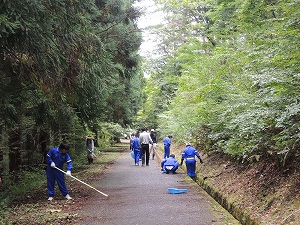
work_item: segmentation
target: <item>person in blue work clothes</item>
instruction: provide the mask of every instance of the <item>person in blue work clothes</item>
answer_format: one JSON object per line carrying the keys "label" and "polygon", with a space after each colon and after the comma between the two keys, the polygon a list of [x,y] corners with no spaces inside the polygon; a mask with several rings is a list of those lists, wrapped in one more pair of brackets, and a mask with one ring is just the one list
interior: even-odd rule
{"label": "person in blue work clothes", "polygon": [[164,158],[169,158],[170,156],[170,152],[171,140],[172,136],[170,135],[169,135],[163,139],[164,147]]}
{"label": "person in blue work clothes", "polygon": [[139,162],[140,158],[141,150],[139,146],[139,133],[136,133],[135,136],[131,142],[131,149],[133,149],[134,153],[134,158],[136,167],[137,166],[139,166]]}
{"label": "person in blue work clothes", "polygon": [[164,159],[161,163],[162,171],[166,173],[166,174],[173,173],[173,174],[176,173],[177,168],[178,170],[179,164],[175,158],[175,155],[173,154],[171,154],[169,158]]}
{"label": "person in blue work clothes", "polygon": [[66,174],[67,176],[71,176],[72,165],[72,161],[68,153],[68,152],[70,148],[69,144],[63,143],[61,143],[59,147],[55,147],[50,150],[47,154],[46,159],[48,165],[46,169],[47,185],[49,198],[47,200],[52,201],[54,196],[55,190],[54,192],[55,181],[56,181],[60,190],[60,191],[65,198],[69,200],[72,199],[70,196],[65,184],[65,180],[64,173],[56,169],[56,167],[62,170],[63,170],[63,166],[66,161],[67,165],[67,170]]}
{"label": "person in blue work clothes", "polygon": [[196,161],[195,157],[198,157],[202,165],[203,161],[200,155],[195,148],[190,145],[190,143],[187,143],[185,148],[182,153],[181,164],[179,165],[182,165],[185,158],[186,162],[186,167],[188,176],[189,176],[193,179],[197,178],[196,177]]}

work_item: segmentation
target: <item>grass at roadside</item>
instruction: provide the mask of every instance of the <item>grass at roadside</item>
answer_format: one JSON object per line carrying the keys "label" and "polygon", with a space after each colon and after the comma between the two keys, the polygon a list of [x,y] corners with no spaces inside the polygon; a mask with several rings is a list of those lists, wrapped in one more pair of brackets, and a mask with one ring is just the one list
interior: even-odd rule
{"label": "grass at roadside", "polygon": [[[66,177],[66,184],[74,200],[65,200],[59,191],[56,184],[56,193],[55,198],[52,202],[47,201],[47,193],[46,180],[45,175],[40,179],[44,180],[44,185],[39,185],[35,188],[31,187],[33,191],[24,193],[19,195],[19,199],[17,199],[8,207],[2,207],[0,214],[0,225],[6,225],[19,224],[17,225],[30,224],[49,224],[53,225],[58,224],[62,225],[65,224],[73,224],[81,218],[75,211],[81,208],[83,203],[89,196],[93,190],[75,180]],[[88,184],[92,181],[98,179],[103,173],[114,161],[120,154],[123,150],[128,150],[128,143],[120,143],[109,148],[97,153],[93,164],[89,165],[88,166],[86,157],[82,157],[82,162],[73,162],[74,169],[72,175],[77,178]]]}

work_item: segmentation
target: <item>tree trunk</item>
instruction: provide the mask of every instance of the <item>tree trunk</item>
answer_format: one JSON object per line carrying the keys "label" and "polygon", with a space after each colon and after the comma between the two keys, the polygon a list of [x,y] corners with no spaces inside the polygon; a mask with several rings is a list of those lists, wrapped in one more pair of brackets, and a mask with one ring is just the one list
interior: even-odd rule
{"label": "tree trunk", "polygon": [[43,157],[43,163],[47,164],[46,163],[46,156],[48,152],[49,148],[48,150],[49,139],[50,141],[50,135],[47,133],[43,131],[40,134],[40,136],[39,140],[41,149],[41,153]]}
{"label": "tree trunk", "polygon": [[21,162],[20,149],[20,129],[15,129],[17,130],[12,130],[9,134],[9,144],[8,142],[9,150],[9,172],[12,174],[17,174],[17,173],[20,169]]}
{"label": "tree trunk", "polygon": [[[2,176],[4,171],[3,164],[3,149],[1,146],[0,151],[0,191],[1,193],[3,181]],[[0,143],[2,143],[1,140]]]}

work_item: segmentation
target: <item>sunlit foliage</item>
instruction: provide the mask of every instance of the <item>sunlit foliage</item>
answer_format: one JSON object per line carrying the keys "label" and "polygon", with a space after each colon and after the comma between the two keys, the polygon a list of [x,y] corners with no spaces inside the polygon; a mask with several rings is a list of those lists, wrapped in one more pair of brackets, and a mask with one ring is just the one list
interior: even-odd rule
{"label": "sunlit foliage", "polygon": [[[299,20],[300,6],[298,1],[211,1],[160,1],[168,15],[166,19],[162,41],[163,46],[173,46],[168,49],[168,54],[162,54],[163,65],[158,72],[151,75],[159,81],[156,88],[160,90],[156,96],[161,96],[161,101],[170,98],[171,102],[165,103],[165,110],[159,117],[158,123],[161,131],[166,134],[173,133],[178,141],[193,141],[201,150],[210,151],[221,151],[243,160],[258,156],[271,156],[284,166],[290,163],[299,156],[299,76],[300,43]],[[174,77],[176,86],[165,93],[163,87],[174,84],[170,77]],[[175,49],[173,44],[174,33],[182,38],[177,40]],[[176,21],[180,21],[176,27],[171,25]]]}

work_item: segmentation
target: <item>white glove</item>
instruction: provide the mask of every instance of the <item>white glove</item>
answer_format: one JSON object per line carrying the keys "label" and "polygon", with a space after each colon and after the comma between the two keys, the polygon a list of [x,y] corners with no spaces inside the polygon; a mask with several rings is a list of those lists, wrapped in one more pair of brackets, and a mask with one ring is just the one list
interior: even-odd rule
{"label": "white glove", "polygon": [[56,166],[54,162],[53,162],[49,165],[53,168],[57,167]]}
{"label": "white glove", "polygon": [[66,173],[67,176],[71,176],[71,171],[68,170]]}

